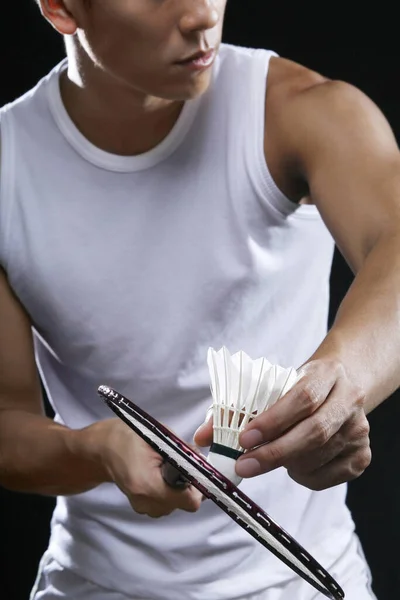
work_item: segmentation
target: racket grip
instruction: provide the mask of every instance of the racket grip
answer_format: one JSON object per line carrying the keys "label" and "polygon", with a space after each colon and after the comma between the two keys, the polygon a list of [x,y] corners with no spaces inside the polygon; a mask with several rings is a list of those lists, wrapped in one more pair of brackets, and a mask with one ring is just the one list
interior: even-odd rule
{"label": "racket grip", "polygon": [[161,467],[162,475],[164,480],[171,488],[183,490],[189,486],[189,481],[182,475],[180,471],[175,468],[172,464],[165,460]]}

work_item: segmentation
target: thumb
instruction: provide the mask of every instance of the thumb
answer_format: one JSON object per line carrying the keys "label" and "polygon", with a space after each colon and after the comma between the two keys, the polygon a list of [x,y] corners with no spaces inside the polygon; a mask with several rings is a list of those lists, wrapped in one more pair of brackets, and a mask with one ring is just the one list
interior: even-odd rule
{"label": "thumb", "polygon": [[202,447],[206,447],[211,445],[213,440],[213,426],[212,409],[210,409],[207,414],[205,422],[198,428],[194,435],[194,442],[197,446]]}

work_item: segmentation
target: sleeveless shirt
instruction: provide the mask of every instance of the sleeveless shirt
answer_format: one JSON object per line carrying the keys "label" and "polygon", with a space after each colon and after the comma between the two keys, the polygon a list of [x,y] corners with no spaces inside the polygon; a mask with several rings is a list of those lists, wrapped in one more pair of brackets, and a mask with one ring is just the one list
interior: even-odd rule
{"label": "sleeveless shirt", "polygon": [[[201,97],[187,102],[170,134],[153,150],[134,157],[112,155],[92,145],[78,130],[67,113],[60,94],[59,75],[68,66],[64,60],[29,93],[0,110],[2,151],[0,185],[0,258],[13,290],[31,317],[37,364],[58,422],[78,429],[112,416],[95,393],[99,384],[106,383],[132,399],[190,443],[211,402],[206,357],[208,347],[244,350],[252,357],[266,356],[272,363],[297,367],[310,357],[326,334],[333,241],[315,206],[297,206],[284,196],[273,181],[264,158],[265,93],[271,52],[222,45],[213,73],[211,88]],[[195,514],[178,512],[157,521],[134,513],[124,495],[113,484],[105,484],[89,492],[59,499],[53,516],[49,551],[59,563],[101,586],[148,600],[231,600],[289,580],[297,576],[209,501]],[[242,483],[242,489],[328,568],[347,545],[354,527],[345,503],[345,485],[317,493],[295,484],[282,468]]]}

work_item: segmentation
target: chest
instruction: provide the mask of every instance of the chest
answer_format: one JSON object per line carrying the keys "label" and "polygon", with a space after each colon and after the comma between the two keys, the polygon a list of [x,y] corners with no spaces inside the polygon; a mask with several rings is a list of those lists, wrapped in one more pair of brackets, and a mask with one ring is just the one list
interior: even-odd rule
{"label": "chest", "polygon": [[[215,171],[181,152],[178,157],[144,173],[115,173],[89,168],[80,161],[66,171],[65,163],[54,160],[52,176],[47,178],[27,170],[23,185],[17,189],[13,221],[13,249],[8,276],[14,289],[30,315],[36,331],[63,364],[90,370],[107,369],[111,359],[144,377],[152,378],[178,370],[192,348],[226,344],[232,330],[243,336],[244,326],[270,308],[275,310],[284,295],[290,299],[296,291],[297,281],[313,254],[312,234],[315,243],[326,234],[313,223],[297,223],[271,216],[268,220],[259,210],[251,186],[233,180],[222,164]],[[320,268],[327,269],[323,260]]]}

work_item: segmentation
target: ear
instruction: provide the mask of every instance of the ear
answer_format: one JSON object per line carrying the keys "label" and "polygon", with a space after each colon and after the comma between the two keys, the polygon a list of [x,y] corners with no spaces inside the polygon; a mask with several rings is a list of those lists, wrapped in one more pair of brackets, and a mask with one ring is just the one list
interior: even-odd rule
{"label": "ear", "polygon": [[76,20],[73,15],[72,11],[71,11],[73,3],[68,0],[40,0],[40,8],[43,15],[58,32],[63,35],[71,35],[75,34],[78,27]]}

